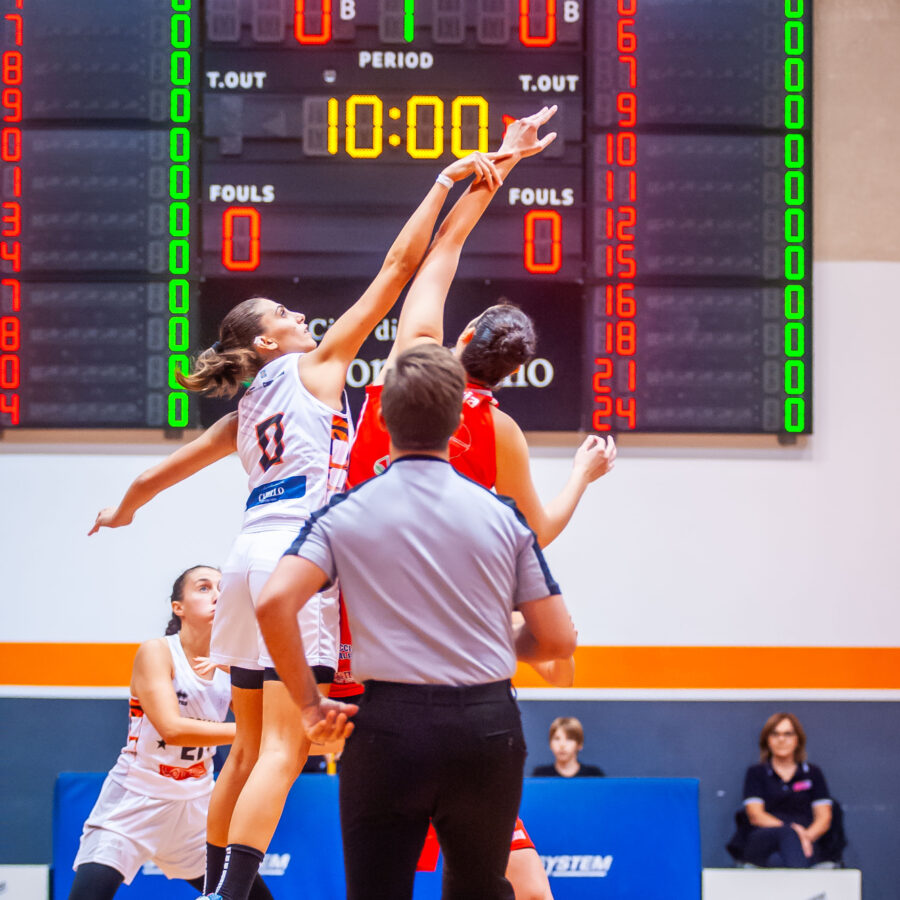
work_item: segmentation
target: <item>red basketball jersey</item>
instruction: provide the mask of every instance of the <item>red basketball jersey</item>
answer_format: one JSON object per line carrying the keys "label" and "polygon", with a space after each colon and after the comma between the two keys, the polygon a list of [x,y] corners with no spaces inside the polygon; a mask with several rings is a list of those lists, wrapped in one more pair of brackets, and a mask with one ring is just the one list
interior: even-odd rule
{"label": "red basketball jersey", "polygon": [[[466,387],[463,399],[463,421],[449,441],[450,462],[457,471],[488,488],[492,488],[496,480],[496,453],[494,429],[491,406],[497,405],[490,390],[469,383]],[[382,385],[371,385],[366,388],[366,396],[352,445],[347,483],[349,487],[353,487],[384,471],[389,464],[389,436],[379,420]]]}

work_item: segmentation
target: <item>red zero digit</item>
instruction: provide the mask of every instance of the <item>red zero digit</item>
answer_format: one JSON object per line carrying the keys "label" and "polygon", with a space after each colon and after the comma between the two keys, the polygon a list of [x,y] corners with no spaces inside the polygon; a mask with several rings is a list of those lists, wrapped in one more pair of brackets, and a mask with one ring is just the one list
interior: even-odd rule
{"label": "red zero digit", "polygon": [[[222,241],[222,262],[225,268],[232,271],[251,271],[256,269],[260,262],[260,243],[261,221],[260,213],[253,207],[228,207],[223,214]],[[246,251],[246,259],[235,259],[235,241]],[[237,236],[235,233],[236,227],[241,231]]]}
{"label": "red zero digit", "polygon": [[0,350],[12,352],[18,351],[20,347],[20,323],[18,318],[14,316],[5,316],[0,318]]}
{"label": "red zero digit", "polygon": [[4,162],[17,162],[21,160],[22,156],[22,133],[20,128],[3,128],[0,134],[0,158]]}
{"label": "red zero digit", "polygon": [[20,385],[20,370],[19,357],[11,354],[5,354],[0,357],[0,389],[17,389]]}
{"label": "red zero digit", "polygon": [[550,46],[556,42],[557,15],[556,10],[556,0],[545,0],[545,24],[543,36],[531,34],[531,0],[519,0],[519,35],[521,43],[525,46],[534,47],[543,47]]}
{"label": "red zero digit", "polygon": [[2,80],[5,85],[20,85],[22,82],[22,69],[23,65],[21,52],[17,51],[8,51],[3,54],[2,63]]}
{"label": "red zero digit", "polygon": [[[332,36],[332,0],[295,0],[295,22],[294,31],[297,41],[302,44],[313,45],[322,45],[328,43]],[[314,19],[320,15],[320,23],[318,33],[306,31],[306,18]],[[320,12],[307,9],[316,5],[320,5]]]}
{"label": "red zero digit", "polygon": [[[560,213],[554,210],[530,210],[525,216],[524,224],[525,228],[524,263],[526,270],[533,273],[554,273],[559,271],[562,265],[562,218]],[[550,259],[546,262],[538,262],[536,258],[535,243],[535,236],[538,222],[548,222],[550,226]]]}

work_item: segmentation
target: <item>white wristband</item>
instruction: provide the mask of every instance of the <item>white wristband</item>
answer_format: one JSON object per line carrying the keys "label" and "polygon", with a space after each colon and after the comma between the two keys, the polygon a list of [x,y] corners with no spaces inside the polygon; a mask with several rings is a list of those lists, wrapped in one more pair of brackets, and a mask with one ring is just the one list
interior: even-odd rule
{"label": "white wristband", "polygon": [[436,182],[444,186],[449,189],[453,187],[454,182],[451,178],[440,172],[436,178]]}

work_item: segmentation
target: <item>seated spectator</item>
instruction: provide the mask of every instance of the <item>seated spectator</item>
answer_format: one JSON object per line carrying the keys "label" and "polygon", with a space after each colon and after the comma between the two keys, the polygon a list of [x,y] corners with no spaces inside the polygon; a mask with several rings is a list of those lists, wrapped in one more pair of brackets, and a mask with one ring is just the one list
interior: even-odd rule
{"label": "seated spectator", "polygon": [[806,735],[797,718],[792,713],[777,713],[768,719],[759,737],[760,763],[748,768],[744,782],[743,814],[738,814],[738,830],[727,848],[736,859],[762,867],[806,868],[833,857],[829,843],[832,820],[832,802],[825,779],[820,769],[806,760]]}
{"label": "seated spectator", "polygon": [[555,764],[536,766],[532,772],[533,776],[558,776],[565,777],[604,776],[604,771],[595,765],[579,763],[578,754],[583,748],[584,734],[582,725],[578,719],[573,717],[557,717],[551,724],[549,732],[549,745],[555,759]]}

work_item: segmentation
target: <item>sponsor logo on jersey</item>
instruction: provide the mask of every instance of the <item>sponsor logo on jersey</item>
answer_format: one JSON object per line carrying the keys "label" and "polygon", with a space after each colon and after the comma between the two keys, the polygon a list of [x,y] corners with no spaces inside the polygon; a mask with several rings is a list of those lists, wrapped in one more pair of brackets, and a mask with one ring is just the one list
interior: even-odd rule
{"label": "sponsor logo on jersey", "polygon": [[207,775],[206,762],[199,762],[190,767],[179,767],[160,764],[159,768],[159,772],[162,776],[170,778],[177,781],[185,780],[191,778],[202,778]]}
{"label": "sponsor logo on jersey", "polygon": [[587,854],[574,854],[570,855],[540,855],[546,872],[549,877],[606,877],[613,862],[613,855]]}

